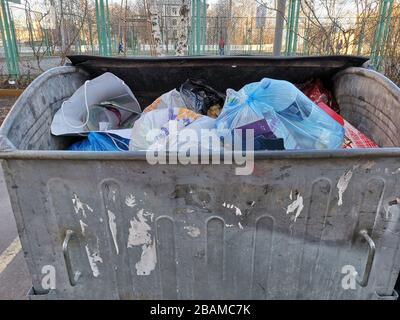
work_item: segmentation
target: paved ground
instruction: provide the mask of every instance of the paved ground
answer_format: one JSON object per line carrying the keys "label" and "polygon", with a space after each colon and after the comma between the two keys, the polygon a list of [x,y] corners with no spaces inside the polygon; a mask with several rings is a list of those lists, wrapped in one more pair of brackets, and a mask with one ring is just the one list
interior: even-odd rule
{"label": "paved ground", "polygon": [[[13,215],[2,171],[0,169],[0,300],[5,299],[26,299],[26,294],[31,286],[30,279],[23,256]],[[10,98],[0,97],[0,125],[9,111],[17,98]]]}

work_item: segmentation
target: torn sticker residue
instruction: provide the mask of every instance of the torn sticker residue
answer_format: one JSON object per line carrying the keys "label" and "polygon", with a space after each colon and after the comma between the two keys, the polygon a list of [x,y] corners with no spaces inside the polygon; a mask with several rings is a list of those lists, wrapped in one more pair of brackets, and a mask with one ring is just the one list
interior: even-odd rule
{"label": "torn sticker residue", "polygon": [[187,234],[192,237],[195,238],[199,237],[201,233],[199,228],[190,226],[183,227],[185,228],[183,229],[187,230]]}
{"label": "torn sticker residue", "polygon": [[103,263],[103,261],[101,257],[99,252],[99,248],[98,248],[92,253],[91,253],[88,245],[85,246],[85,247],[90,266],[93,274],[93,276],[97,278],[100,274],[99,269],[97,263]]}
{"label": "torn sticker residue", "polygon": [[339,197],[338,204],[338,206],[342,206],[343,204],[343,195],[344,193],[347,189],[350,181],[353,175],[353,171],[349,170],[343,174],[340,178],[337,185]]}
{"label": "torn sticker residue", "polygon": [[137,271],[137,275],[145,276],[150,275],[155,268],[157,261],[155,242],[150,233],[151,229],[144,214],[144,210],[142,208],[138,213],[136,218],[130,221],[129,235],[127,247],[132,248],[137,246],[141,246],[142,250],[141,257],[140,261],[135,265]]}
{"label": "torn sticker residue", "polygon": [[295,213],[294,218],[294,222],[296,222],[298,217],[299,217],[304,207],[303,201],[303,197],[299,195],[298,193],[297,198],[293,203],[288,206],[286,214],[291,214]]}
{"label": "torn sticker residue", "polygon": [[85,218],[87,217],[86,210],[87,210],[93,213],[93,209],[88,205],[82,202],[76,194],[74,192],[74,198],[73,196],[72,201],[74,208],[76,214],[77,214],[81,213]]}
{"label": "torn sticker residue", "polygon": [[119,249],[117,239],[117,226],[115,221],[116,217],[114,213],[112,211],[108,210],[109,225],[113,240],[117,255],[118,253],[119,255]]}

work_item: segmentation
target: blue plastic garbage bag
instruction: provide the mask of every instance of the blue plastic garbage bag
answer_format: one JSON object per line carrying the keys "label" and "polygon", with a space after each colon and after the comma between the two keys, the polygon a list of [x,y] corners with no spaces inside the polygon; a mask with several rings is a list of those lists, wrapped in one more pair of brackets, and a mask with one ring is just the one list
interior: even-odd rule
{"label": "blue plastic garbage bag", "polygon": [[260,82],[248,84],[237,92],[229,88],[227,98],[222,112],[216,122],[218,132],[221,137],[226,137],[230,130],[239,129],[253,129],[255,138],[262,137],[268,139],[283,138],[285,149],[333,149],[342,147],[344,139],[344,131],[343,127],[317,106],[290,82],[265,78]]}
{"label": "blue plastic garbage bag", "polygon": [[74,151],[129,151],[129,146],[130,140],[126,139],[114,134],[108,133],[104,133],[90,132],[87,138],[72,145],[67,150]]}

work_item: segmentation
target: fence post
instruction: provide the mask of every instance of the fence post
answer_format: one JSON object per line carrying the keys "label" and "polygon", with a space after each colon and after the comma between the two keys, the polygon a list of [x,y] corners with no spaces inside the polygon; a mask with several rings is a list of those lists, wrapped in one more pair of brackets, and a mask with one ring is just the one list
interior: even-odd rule
{"label": "fence post", "polygon": [[295,15],[295,20],[293,36],[292,53],[294,53],[295,56],[297,52],[297,47],[298,29],[299,22],[300,4],[300,0],[295,0],[296,4]]}
{"label": "fence post", "polygon": [[384,57],[386,49],[386,45],[388,40],[389,33],[391,25],[391,21],[393,8],[393,0],[388,0],[388,12],[387,17],[385,21],[385,25],[383,37],[381,46],[379,50],[379,54],[380,53],[378,58],[377,67],[379,69],[383,57]]}
{"label": "fence post", "polygon": [[12,17],[8,2],[7,0],[1,0],[1,9],[0,26],[5,54],[8,72],[10,78],[15,79],[19,78],[20,73],[19,68],[19,57],[16,40],[13,20]]}
{"label": "fence post", "polygon": [[96,24],[98,39],[99,55],[103,56],[104,54],[102,45],[101,40],[101,31],[100,24],[101,26],[100,19],[100,9],[98,0],[95,0],[96,19]]}
{"label": "fence post", "polygon": [[288,7],[288,15],[286,23],[286,32],[285,51],[285,55],[288,55],[290,48],[289,50],[290,35],[292,14],[292,1],[294,0],[289,0]]}
{"label": "fence post", "polygon": [[98,34],[98,39],[99,45],[100,55],[105,56],[111,56],[111,40],[108,23],[107,24],[108,14],[108,0],[106,0],[106,7],[103,0],[95,0],[96,8],[96,19]]}
{"label": "fence post", "polygon": [[196,0],[196,54],[199,55],[200,55],[201,43],[201,5],[201,0]]}
{"label": "fence post", "polygon": [[378,70],[380,67],[381,61],[384,55],[385,47],[387,40],[390,28],[391,18],[393,6],[393,0],[381,0],[380,5],[378,22],[375,34],[374,41],[371,54],[371,61],[373,66]]}
{"label": "fence post", "polygon": [[[106,13],[105,11],[106,17],[105,22],[106,28],[106,32],[108,40],[108,54],[106,55],[111,56],[112,54],[111,36],[111,28],[109,10],[109,2],[110,1],[106,0]],[[126,48],[124,48],[125,50],[126,53]]]}
{"label": "fence post", "polygon": [[288,7],[289,7],[288,20],[287,26],[286,45],[286,55],[291,55],[296,52],[297,46],[297,39],[298,25],[300,6],[300,0],[290,0]]}

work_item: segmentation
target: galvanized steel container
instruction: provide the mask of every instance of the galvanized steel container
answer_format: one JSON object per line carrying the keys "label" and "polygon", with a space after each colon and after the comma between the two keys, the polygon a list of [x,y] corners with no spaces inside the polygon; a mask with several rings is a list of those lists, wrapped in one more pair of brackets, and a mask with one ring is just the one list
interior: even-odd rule
{"label": "galvanized steel container", "polygon": [[[114,59],[71,56],[74,65],[52,69],[35,80],[18,100],[1,128],[0,156],[25,256],[33,281],[32,299],[68,298],[73,299],[396,299],[394,288],[399,274],[400,262],[400,89],[383,76],[361,67],[366,59],[351,57],[298,58],[281,59],[245,57],[202,58]],[[344,117],[377,141],[383,149],[354,150],[261,152],[256,154],[255,169],[251,176],[236,176],[234,165],[149,165],[143,153],[79,153],[62,151],[72,140],[50,136],[50,124],[55,111],[84,81],[107,71],[113,72],[129,85],[143,106],[190,77],[204,78],[213,86],[221,90],[227,87],[238,89],[246,83],[268,77],[283,79],[298,83],[317,76],[332,81],[334,92]],[[49,271],[53,266],[56,277],[55,288],[49,290],[42,282]],[[352,268],[358,272],[356,286],[345,291],[348,272]]]}

